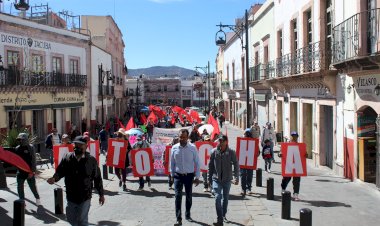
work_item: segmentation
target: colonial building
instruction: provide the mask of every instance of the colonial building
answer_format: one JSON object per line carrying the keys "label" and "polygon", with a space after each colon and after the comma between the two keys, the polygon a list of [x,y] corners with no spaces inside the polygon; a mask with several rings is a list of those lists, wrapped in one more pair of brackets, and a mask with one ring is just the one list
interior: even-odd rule
{"label": "colonial building", "polygon": [[[108,77],[111,76],[112,80],[106,79],[103,80],[103,91],[105,95],[99,95],[98,98],[103,98],[103,103],[112,103],[112,107],[107,106],[107,115],[102,117],[119,115],[123,115],[126,110],[126,101],[124,87],[123,83],[126,75],[124,55],[124,49],[125,45],[123,39],[122,33],[112,16],[94,16],[86,15],[81,17],[81,30],[88,33],[91,37],[91,42],[107,53],[111,55],[111,63],[110,67],[106,69],[104,73],[108,72]],[[96,112],[101,113],[100,109],[103,107],[97,101]],[[100,118],[97,116],[91,119],[93,124],[96,123],[95,118]],[[98,77],[100,74],[97,69],[95,73]],[[98,62],[101,64],[106,64],[106,62]],[[95,78],[100,81],[100,77]],[[106,114],[105,110],[103,114]]]}
{"label": "colonial building", "polygon": [[86,129],[90,111],[89,103],[88,86],[90,79],[90,40],[89,36],[59,28],[49,26],[11,15],[0,13],[0,60],[0,85],[1,89],[0,108],[0,128],[1,134],[6,134],[9,129],[17,127],[26,127],[30,129],[31,133],[37,136],[42,142],[52,127],[56,127],[59,133],[69,132],[75,125],[79,130]]}

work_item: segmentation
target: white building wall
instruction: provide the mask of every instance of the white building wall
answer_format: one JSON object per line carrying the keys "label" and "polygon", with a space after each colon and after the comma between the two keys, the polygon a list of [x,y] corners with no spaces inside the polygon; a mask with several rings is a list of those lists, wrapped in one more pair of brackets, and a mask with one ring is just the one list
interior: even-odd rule
{"label": "white building wall", "polygon": [[[101,99],[100,101],[98,97],[99,95],[99,75],[98,71],[99,71],[98,67],[102,64],[103,71],[107,71],[111,70],[112,66],[111,55],[103,50],[92,44],[91,49],[91,68],[92,72],[91,89],[91,100],[92,104],[91,111],[91,120],[96,120],[96,109],[100,109],[102,107],[101,104]],[[109,114],[108,113],[108,107],[112,106],[113,102],[113,100],[108,100],[104,96],[103,102],[105,115]]]}
{"label": "white building wall", "polygon": [[[233,82],[233,69],[232,65],[234,61],[235,65],[235,80],[242,79],[242,70],[241,60],[245,53],[242,49],[241,42],[239,38],[236,38],[230,41],[226,46],[224,50],[224,63],[223,61],[224,67],[223,65],[224,70],[224,74],[226,77],[228,73],[229,75],[229,80],[230,88],[233,88],[232,84]],[[243,31],[242,37],[245,37],[245,33]],[[227,65],[229,65],[229,70],[227,73]]]}

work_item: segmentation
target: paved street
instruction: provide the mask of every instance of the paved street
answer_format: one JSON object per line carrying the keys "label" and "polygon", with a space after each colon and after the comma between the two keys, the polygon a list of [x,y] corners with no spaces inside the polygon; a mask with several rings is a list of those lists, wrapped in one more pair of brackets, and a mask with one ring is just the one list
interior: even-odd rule
{"label": "paved street", "polygon": [[[255,194],[243,199],[240,195],[240,186],[232,186],[227,218],[232,222],[225,225],[248,225],[261,226],[284,225],[299,225],[299,216],[298,211],[302,208],[310,208],[313,212],[313,226],[340,225],[378,225],[380,213],[380,192],[372,186],[359,182],[353,182],[334,176],[330,170],[324,168],[320,169],[308,168],[308,177],[302,178],[301,183],[300,195],[301,201],[292,202],[292,220],[281,220],[281,187],[280,165],[277,157],[271,175],[263,171],[263,188],[254,187]],[[106,192],[106,202],[104,206],[100,206],[97,202],[98,195],[93,196],[89,218],[92,225],[109,225],[113,226],[120,225],[130,226],[141,225],[171,225],[175,224],[174,203],[174,190],[167,190],[166,177],[153,177],[152,189],[147,188],[142,192],[137,192],[138,184],[136,178],[128,177],[127,191],[123,191],[119,188],[117,177],[111,174],[110,179],[103,182]],[[38,179],[38,186],[43,207],[37,208],[34,204],[34,198],[27,186],[25,190],[28,201],[26,205],[26,225],[68,225],[64,215],[55,215],[53,191],[56,186],[49,185],[42,179]],[[196,221],[190,224],[184,220],[184,225],[210,225],[215,220],[216,214],[214,206],[214,200],[209,193],[204,193],[202,183],[194,191],[193,197],[192,218]],[[13,209],[13,201],[17,199],[17,192],[15,178],[9,176],[7,179],[9,190],[0,190],[0,219],[1,225],[12,225]],[[275,179],[275,201],[266,200],[266,180],[269,176]],[[231,146],[235,148],[235,137],[242,134],[242,130],[227,126]],[[52,170],[42,169],[40,178],[48,178],[53,172]],[[290,182],[287,190],[292,191],[292,186]],[[263,162],[261,157],[259,157],[259,167]],[[57,184],[63,186],[63,180]],[[225,132],[225,126],[221,131]],[[255,186],[255,177],[253,182]]]}

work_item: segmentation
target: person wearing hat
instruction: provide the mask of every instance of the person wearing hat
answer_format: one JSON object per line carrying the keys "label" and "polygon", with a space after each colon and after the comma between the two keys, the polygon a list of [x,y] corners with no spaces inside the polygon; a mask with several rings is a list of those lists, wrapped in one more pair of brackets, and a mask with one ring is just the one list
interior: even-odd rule
{"label": "person wearing hat", "polygon": [[71,144],[70,138],[69,138],[68,134],[63,134],[62,137],[62,144]]}
{"label": "person wearing hat", "polygon": [[218,226],[223,225],[223,222],[229,222],[226,217],[228,205],[229,194],[231,186],[231,181],[233,181],[233,184],[238,185],[239,181],[239,163],[238,163],[235,151],[229,148],[228,143],[228,137],[225,135],[220,135],[217,141],[218,143],[217,147],[212,150],[208,167],[209,179],[213,181],[212,187],[215,193],[215,204],[217,215],[217,221],[212,224]]}
{"label": "person wearing hat", "polygon": [[[298,201],[300,200],[298,194],[299,196],[300,184],[300,177],[293,177],[293,196],[294,201]],[[292,178],[292,177],[283,177],[282,180],[281,185],[282,191],[285,191],[288,184]],[[291,134],[291,140],[290,142],[298,143],[298,138],[299,136],[297,132],[296,131],[292,131]],[[281,153],[280,156],[281,158]],[[307,153],[306,156],[307,158]]]}
{"label": "person wearing hat", "polygon": [[39,194],[37,190],[35,177],[36,169],[36,155],[34,147],[29,143],[28,136],[26,133],[19,133],[16,139],[20,144],[15,148],[15,152],[26,162],[31,169],[32,173],[26,172],[20,169],[18,169],[16,177],[17,183],[17,188],[18,194],[20,199],[25,200],[24,187],[24,183],[26,179],[32,192],[36,199],[36,205],[39,206],[41,205],[40,198]]}
{"label": "person wearing hat", "polygon": [[88,225],[88,213],[90,208],[92,193],[92,185],[94,182],[94,186],[97,190],[99,195],[99,204],[103,205],[105,201],[104,194],[103,185],[100,170],[98,166],[97,160],[86,151],[87,145],[87,141],[85,137],[81,136],[77,136],[72,142],[75,144],[74,151],[69,153],[64,156],[58,166],[54,175],[46,181],[50,184],[58,182],[61,178],[65,177],[65,181],[67,200],[66,216],[68,221],[71,225]]}
{"label": "person wearing hat", "polygon": [[266,126],[263,131],[261,142],[262,142],[261,145],[262,146],[266,145],[264,143],[265,140],[269,140],[272,148],[273,148],[274,145],[276,140],[276,135],[274,130],[270,122],[267,122]]}
{"label": "person wearing hat", "polygon": [[[240,194],[243,196],[245,196],[248,191],[249,194],[253,194],[252,189],[253,171],[255,170],[251,169],[246,169],[240,168],[241,190],[242,189]],[[251,128],[247,128],[244,132],[243,137],[248,138],[252,138]]]}
{"label": "person wearing hat", "polygon": [[[115,172],[115,175],[118,177],[119,181],[119,187],[123,186],[123,191],[127,190],[126,181],[127,176],[128,172],[127,171],[127,167],[129,166],[130,160],[129,156],[130,154],[131,149],[132,149],[130,144],[128,141],[128,145],[127,149],[125,166],[122,168],[114,168]],[[116,133],[115,131],[116,138],[114,139],[119,140],[127,140],[125,130],[122,128],[120,128]]]}
{"label": "person wearing hat", "polygon": [[[150,147],[149,143],[145,140],[143,139],[142,135],[138,135],[136,140],[138,141],[132,146],[132,149],[148,148]],[[143,177],[139,177],[139,186],[138,191],[142,191],[144,188],[144,179]],[[151,180],[150,176],[146,176],[146,180],[148,184],[148,187],[151,187]],[[154,162],[154,159],[151,160]]]}

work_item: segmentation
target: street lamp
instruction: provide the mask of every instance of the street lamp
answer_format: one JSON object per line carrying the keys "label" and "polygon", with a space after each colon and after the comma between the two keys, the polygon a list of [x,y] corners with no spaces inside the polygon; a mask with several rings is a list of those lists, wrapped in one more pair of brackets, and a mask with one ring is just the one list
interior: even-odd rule
{"label": "street lamp", "polygon": [[98,72],[100,87],[99,92],[100,90],[101,96],[101,102],[102,108],[101,106],[102,118],[102,125],[104,125],[104,99],[103,84],[105,80],[105,76],[107,76],[107,81],[112,80],[113,80],[112,76],[111,75],[111,71],[104,71],[103,68],[102,64],[100,65],[98,65]]}
{"label": "street lamp", "polygon": [[[245,10],[245,20],[244,24],[243,22],[238,25],[224,25],[221,23],[217,25],[220,29],[219,30],[216,34],[215,39],[216,45],[220,46],[224,46],[226,43],[226,34],[223,30],[223,28],[227,28],[235,32],[238,36],[241,41],[242,49],[245,49],[245,56],[246,64],[245,62],[246,70],[246,91],[247,113],[247,125],[245,126],[249,127],[250,125],[250,113],[251,115],[250,101],[249,82],[250,78],[249,71],[250,73],[249,66],[249,56],[248,29],[248,12],[249,11]],[[243,41],[242,32],[245,32],[245,45],[243,45]]]}
{"label": "street lamp", "polygon": [[[210,111],[210,101],[211,103],[210,98],[210,63],[208,60],[208,65],[204,67],[200,67],[196,66],[195,69],[198,70],[196,69],[201,69],[206,75],[206,77],[208,81],[208,111]],[[197,73],[195,76],[199,76]]]}
{"label": "street lamp", "polygon": [[28,10],[30,6],[29,5],[29,0],[20,0],[18,3],[17,0],[15,4],[14,2],[14,7],[18,10],[22,11],[26,11]]}

